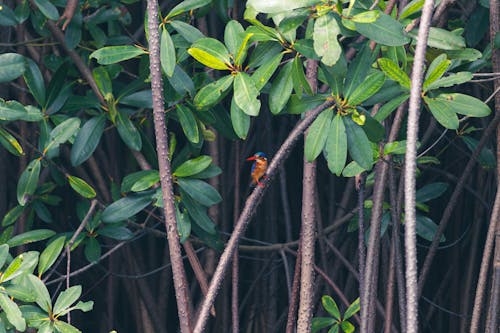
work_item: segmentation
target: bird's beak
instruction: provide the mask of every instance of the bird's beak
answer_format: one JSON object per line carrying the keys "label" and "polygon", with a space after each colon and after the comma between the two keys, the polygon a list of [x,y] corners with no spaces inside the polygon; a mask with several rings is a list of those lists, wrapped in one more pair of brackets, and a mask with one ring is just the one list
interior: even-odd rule
{"label": "bird's beak", "polygon": [[248,161],[256,160],[258,158],[255,156],[256,155],[252,156],[246,159]]}

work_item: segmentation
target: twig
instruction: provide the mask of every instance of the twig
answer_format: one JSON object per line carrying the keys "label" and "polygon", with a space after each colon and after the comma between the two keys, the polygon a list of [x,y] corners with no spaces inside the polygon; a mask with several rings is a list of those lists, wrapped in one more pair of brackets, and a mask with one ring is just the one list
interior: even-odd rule
{"label": "twig", "polygon": [[269,166],[267,173],[268,179],[263,187],[257,186],[247,200],[230,238],[217,266],[210,284],[208,295],[203,302],[201,311],[193,333],[203,333],[208,318],[209,310],[214,301],[234,252],[238,244],[240,237],[242,237],[255,211],[268,187],[268,184],[273,178],[277,172],[279,167],[286,159],[297,141],[301,135],[310,125],[319,114],[325,109],[332,106],[335,102],[328,100],[317,107],[309,111],[311,117],[302,119],[295,127],[275,155]]}
{"label": "twig", "polygon": [[417,40],[411,78],[412,83],[411,87],[409,103],[406,153],[404,174],[405,180],[405,242],[406,264],[406,300],[407,306],[406,331],[409,333],[417,333],[418,329],[418,296],[417,273],[416,223],[416,209],[415,205],[416,187],[416,167],[419,111],[421,100],[422,83],[424,72],[425,54],[429,30],[431,23],[434,4],[434,0],[426,0],[423,7],[420,25]]}
{"label": "twig", "polygon": [[[165,121],[164,107],[163,88],[160,59],[160,43],[158,25],[158,4],[157,0],[147,0],[148,24],[150,60],[151,87],[152,91],[153,111],[154,124],[161,186],[162,190],[165,222],[171,262],[180,328],[181,333],[191,333],[191,321],[190,304],[188,289],[188,285],[182,259],[181,249],[177,227],[174,202],[171,169],[169,158],[167,131]],[[212,303],[207,309],[207,315],[211,308]]]}
{"label": "twig", "polygon": [[[77,229],[68,243],[66,247],[66,251],[61,254],[56,263],[52,266],[52,270],[47,274],[43,280],[45,283],[55,271],[55,270],[64,258],[65,256],[69,256],[69,252],[75,241],[77,237],[81,232],[85,226],[88,222],[94,211],[97,204],[97,200],[93,199],[91,203],[90,207],[87,213]],[[66,281],[67,287],[69,287],[69,278],[70,274],[67,272]]]}

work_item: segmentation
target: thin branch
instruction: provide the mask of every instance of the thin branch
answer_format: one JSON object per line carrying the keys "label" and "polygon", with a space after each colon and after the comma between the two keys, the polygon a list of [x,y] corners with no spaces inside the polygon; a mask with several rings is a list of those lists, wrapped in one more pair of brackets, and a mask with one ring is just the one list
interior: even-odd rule
{"label": "thin branch", "polygon": [[[191,333],[191,321],[190,304],[187,281],[183,263],[181,249],[177,227],[174,202],[172,178],[169,157],[167,131],[165,121],[162,77],[160,61],[160,44],[158,24],[158,4],[157,0],[147,0],[148,23],[150,62],[151,83],[153,107],[153,113],[160,178],[163,200],[165,222],[171,262],[180,328],[181,333]],[[207,315],[211,308],[212,303],[207,310]]]}
{"label": "thin branch", "polygon": [[234,252],[238,244],[239,240],[243,235],[255,211],[268,187],[269,182],[272,181],[280,166],[286,159],[302,134],[322,111],[327,108],[333,106],[334,102],[329,100],[309,111],[311,117],[302,119],[295,127],[277,152],[270,164],[267,171],[268,178],[263,187],[257,185],[247,200],[225,249],[221,256],[220,260],[212,279],[207,297],[203,301],[202,307],[193,333],[202,333],[206,325],[210,308],[214,302],[225,273],[231,261]]}
{"label": "thin branch", "polygon": [[417,273],[416,223],[416,213],[415,200],[416,192],[416,167],[419,113],[421,100],[422,83],[424,73],[425,53],[427,45],[427,40],[433,12],[434,0],[426,0],[423,7],[420,25],[417,40],[411,78],[412,83],[410,92],[407,137],[407,146],[405,158],[405,168],[404,172],[405,182],[405,242],[406,264],[406,286],[407,308],[406,329],[408,333],[417,333],[418,329],[418,296]]}

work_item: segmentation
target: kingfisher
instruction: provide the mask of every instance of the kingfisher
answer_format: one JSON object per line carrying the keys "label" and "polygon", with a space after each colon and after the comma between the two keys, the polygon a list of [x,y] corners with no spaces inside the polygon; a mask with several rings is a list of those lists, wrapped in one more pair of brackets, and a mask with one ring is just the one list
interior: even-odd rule
{"label": "kingfisher", "polygon": [[258,185],[264,188],[264,184],[259,180],[262,178],[266,178],[265,174],[268,166],[268,163],[267,158],[265,153],[261,152],[257,152],[252,156],[248,158],[247,157],[247,161],[254,161],[251,168],[251,172],[252,184],[254,185]]}

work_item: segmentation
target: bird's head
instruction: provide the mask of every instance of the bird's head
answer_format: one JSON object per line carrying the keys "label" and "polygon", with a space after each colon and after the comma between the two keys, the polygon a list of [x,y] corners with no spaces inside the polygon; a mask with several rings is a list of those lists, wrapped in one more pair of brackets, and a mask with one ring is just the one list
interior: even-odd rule
{"label": "bird's head", "polygon": [[267,160],[266,154],[262,152],[257,152],[252,156],[248,158],[247,157],[247,161],[258,160]]}

